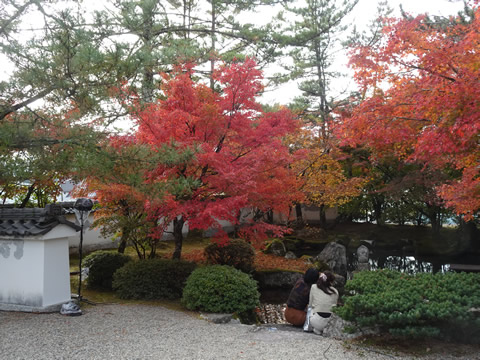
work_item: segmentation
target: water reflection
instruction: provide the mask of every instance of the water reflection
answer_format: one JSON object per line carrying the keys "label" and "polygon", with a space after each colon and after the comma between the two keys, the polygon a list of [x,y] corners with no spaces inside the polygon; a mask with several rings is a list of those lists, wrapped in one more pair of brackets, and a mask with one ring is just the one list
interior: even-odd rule
{"label": "water reflection", "polygon": [[444,272],[449,271],[450,267],[449,264],[442,264],[437,262],[433,262],[423,261],[417,259],[413,256],[387,256],[376,259],[370,259],[369,263],[372,270],[383,269],[387,269],[400,271],[406,273],[412,274],[430,272],[428,273]]}
{"label": "water reflection", "polygon": [[[433,273],[442,272],[442,273],[450,271],[450,259],[440,257],[430,258],[421,258],[413,255],[397,254],[378,252],[370,253],[369,265],[371,270],[388,269],[402,272],[410,274],[423,273]],[[357,270],[357,258],[356,253],[350,252],[347,266],[349,272]]]}

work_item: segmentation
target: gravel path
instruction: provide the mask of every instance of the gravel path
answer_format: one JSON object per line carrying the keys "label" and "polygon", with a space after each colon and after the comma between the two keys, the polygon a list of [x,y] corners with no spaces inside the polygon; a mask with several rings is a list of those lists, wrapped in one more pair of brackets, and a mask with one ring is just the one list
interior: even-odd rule
{"label": "gravel path", "polygon": [[[169,310],[163,307],[142,305],[100,305],[87,308],[82,316],[74,317],[63,316],[57,313],[51,314],[38,314],[11,312],[0,312],[0,360],[17,359],[162,359],[296,359],[361,360],[394,359],[411,359],[400,355],[361,348],[347,344],[339,340],[329,339],[300,331],[287,331],[280,327],[274,329],[264,326],[259,327],[237,324],[214,324],[185,313]],[[480,354],[473,353],[459,357],[432,355],[423,359],[480,359]]]}

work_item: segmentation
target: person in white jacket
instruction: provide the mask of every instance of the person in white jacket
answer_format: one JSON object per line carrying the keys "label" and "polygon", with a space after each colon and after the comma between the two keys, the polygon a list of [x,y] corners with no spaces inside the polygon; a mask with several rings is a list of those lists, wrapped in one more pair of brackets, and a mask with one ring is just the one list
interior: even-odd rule
{"label": "person in white jacket", "polygon": [[332,312],[331,311],[333,307],[337,305],[339,295],[337,290],[332,285],[335,280],[334,275],[330,272],[326,271],[320,275],[316,284],[312,285],[309,297],[309,308],[311,308],[311,315],[309,319],[308,331],[312,331],[316,334],[321,335],[324,329],[330,320]]}

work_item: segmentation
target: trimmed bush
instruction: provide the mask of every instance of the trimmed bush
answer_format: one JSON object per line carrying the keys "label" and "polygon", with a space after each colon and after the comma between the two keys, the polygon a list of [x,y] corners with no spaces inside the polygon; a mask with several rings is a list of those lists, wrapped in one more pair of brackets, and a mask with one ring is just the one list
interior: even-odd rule
{"label": "trimmed bush", "polygon": [[209,312],[228,313],[234,313],[241,314],[253,310],[259,303],[259,293],[257,289],[257,283],[247,274],[230,266],[220,265],[214,265],[196,269],[187,280],[183,293],[182,303],[189,309]]}
{"label": "trimmed bush", "polygon": [[194,263],[181,260],[161,259],[149,259],[146,260],[130,262],[116,272],[113,278],[113,288],[119,297],[125,299],[143,299],[147,300],[164,299],[176,299],[181,298],[183,289],[185,282],[188,277],[196,267]]}
{"label": "trimmed bush", "polygon": [[380,330],[399,336],[415,338],[424,337],[432,337],[469,342],[480,342],[480,319],[473,309],[480,309],[480,273],[439,273],[435,274],[425,273],[414,275],[410,275],[389,270],[373,271],[366,271],[355,274],[354,278],[346,284],[345,291],[344,306],[334,310],[343,318],[355,322],[361,327],[379,326]]}
{"label": "trimmed bush", "polygon": [[92,253],[85,257],[83,264],[89,269],[89,274],[87,280],[87,288],[93,289],[112,290],[112,284],[113,274],[131,260],[129,256],[116,252],[103,251],[99,250]]}
{"label": "trimmed bush", "polygon": [[214,265],[228,265],[245,272],[250,273],[254,269],[255,251],[253,246],[241,239],[233,239],[223,246],[216,243],[211,243],[203,250],[208,263]]}

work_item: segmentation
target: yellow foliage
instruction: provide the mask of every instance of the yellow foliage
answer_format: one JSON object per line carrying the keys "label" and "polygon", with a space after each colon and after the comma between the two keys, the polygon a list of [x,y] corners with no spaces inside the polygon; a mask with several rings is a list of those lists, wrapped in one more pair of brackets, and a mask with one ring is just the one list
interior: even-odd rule
{"label": "yellow foliage", "polygon": [[350,199],[360,194],[361,190],[367,183],[369,179],[356,177],[352,178],[347,178],[343,168],[341,162],[335,158],[335,154],[334,147],[329,144],[332,150],[326,150],[326,144],[313,135],[306,129],[303,133],[299,134],[296,140],[295,146],[302,147],[308,151],[308,155],[293,164],[293,166],[302,181],[302,191],[306,194],[307,203],[314,205],[337,206],[347,203]]}

